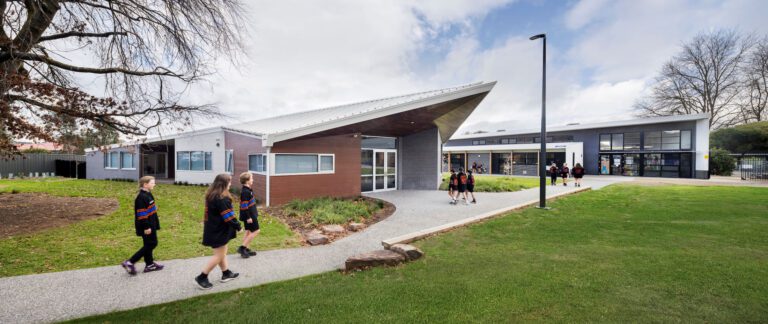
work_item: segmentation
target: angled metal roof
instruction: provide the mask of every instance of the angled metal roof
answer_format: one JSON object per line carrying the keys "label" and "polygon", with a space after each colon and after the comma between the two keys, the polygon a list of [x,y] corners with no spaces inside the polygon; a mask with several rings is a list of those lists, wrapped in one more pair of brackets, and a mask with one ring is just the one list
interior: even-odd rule
{"label": "angled metal roof", "polygon": [[227,126],[226,129],[234,130],[261,136],[266,141],[265,145],[270,147],[273,143],[344,126],[362,122],[456,99],[489,92],[497,82],[480,82],[460,86],[403,95],[325,108],[289,114]]}

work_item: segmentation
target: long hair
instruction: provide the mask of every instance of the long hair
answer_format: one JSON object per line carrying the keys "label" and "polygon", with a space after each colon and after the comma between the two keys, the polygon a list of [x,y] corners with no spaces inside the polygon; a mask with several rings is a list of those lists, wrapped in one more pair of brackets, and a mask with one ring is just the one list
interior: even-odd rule
{"label": "long hair", "polygon": [[205,196],[206,202],[210,202],[216,199],[223,198],[232,198],[228,190],[228,186],[231,181],[231,174],[223,173],[216,176],[216,177],[207,190]]}

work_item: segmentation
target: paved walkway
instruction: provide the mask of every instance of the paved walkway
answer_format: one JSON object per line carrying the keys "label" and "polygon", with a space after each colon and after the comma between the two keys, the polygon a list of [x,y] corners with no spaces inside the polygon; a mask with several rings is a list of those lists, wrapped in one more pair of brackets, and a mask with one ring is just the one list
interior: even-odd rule
{"label": "paved walkway", "polygon": [[[214,288],[208,291],[198,290],[193,279],[209,257],[160,261],[167,266],[163,271],[129,277],[120,266],[114,266],[34,275],[0,278],[0,323],[33,323],[58,321],[184,299],[204,294],[231,290],[331,271],[342,268],[345,260],[349,256],[382,248],[381,240],[437,226],[525,202],[538,199],[538,188],[509,193],[477,193],[479,204],[451,206],[445,191],[389,191],[370,195],[393,203],[398,208],[393,215],[361,232],[324,246],[265,251],[250,259],[242,259],[233,255],[229,257],[230,268],[241,274],[239,279],[223,284],[212,280]],[[622,179],[585,179],[585,186],[599,188]],[[549,186],[547,195],[576,190],[571,186]],[[219,278],[221,272],[217,269],[211,273],[211,279]]]}

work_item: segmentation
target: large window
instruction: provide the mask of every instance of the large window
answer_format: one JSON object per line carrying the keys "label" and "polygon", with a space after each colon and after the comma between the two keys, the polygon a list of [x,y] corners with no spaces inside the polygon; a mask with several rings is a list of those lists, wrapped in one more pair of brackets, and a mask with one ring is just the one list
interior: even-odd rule
{"label": "large window", "polygon": [[134,158],[134,154],[133,154],[129,152],[120,152],[121,162],[121,168],[124,169],[135,169]]}
{"label": "large window", "polygon": [[517,143],[517,139],[515,138],[502,138],[504,139],[500,139],[500,144],[515,144]]}
{"label": "large window", "polygon": [[233,150],[226,150],[225,153],[225,172],[231,173],[235,172],[234,171]]}
{"label": "large window", "polygon": [[665,131],[654,131],[645,133],[644,146],[646,150],[691,150],[691,130],[667,130]]}
{"label": "large window", "polygon": [[640,150],[640,132],[633,132],[631,133],[625,133],[603,134],[600,135],[600,151],[611,151],[634,150]]}
{"label": "large window", "polygon": [[105,156],[104,163],[104,167],[108,169],[119,169],[120,167],[120,161],[119,152],[108,152],[103,155]]}
{"label": "large window", "polygon": [[626,150],[640,150],[641,148],[641,137],[639,132],[633,132],[631,133],[624,133],[623,138],[623,149]]}
{"label": "large window", "polygon": [[212,152],[194,151],[178,151],[177,154],[177,170],[203,171],[207,171],[212,170]]}
{"label": "large window", "polygon": [[267,169],[267,154],[256,154],[254,155],[249,155],[249,171],[254,172],[261,173],[265,173]]}
{"label": "large window", "polygon": [[486,141],[484,140],[473,140],[472,144],[475,145],[485,145],[486,143]]}
{"label": "large window", "polygon": [[611,134],[601,134],[600,137],[600,150],[603,151],[610,151],[611,149]]}
{"label": "large window", "polygon": [[303,174],[326,173],[334,173],[334,155],[330,154],[275,154],[275,174]]}
{"label": "large window", "polygon": [[513,165],[538,165],[538,152],[525,152],[521,153],[515,152],[512,155]]}

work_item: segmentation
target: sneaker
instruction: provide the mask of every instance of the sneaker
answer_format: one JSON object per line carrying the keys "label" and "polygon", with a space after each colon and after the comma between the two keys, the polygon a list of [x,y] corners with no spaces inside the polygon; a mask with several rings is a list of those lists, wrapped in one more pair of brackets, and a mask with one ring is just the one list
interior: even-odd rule
{"label": "sneaker", "polygon": [[251,248],[246,248],[246,250],[250,257],[251,256],[256,256],[257,254],[257,252],[253,250],[249,249]]}
{"label": "sneaker", "polygon": [[121,265],[129,275],[136,275],[137,273],[135,267],[130,261],[126,260]]}
{"label": "sneaker", "polygon": [[473,199],[472,202],[474,204],[476,204],[477,203],[475,199]]}
{"label": "sneaker", "polygon": [[236,279],[239,275],[239,273],[232,272],[231,270],[226,270],[222,275],[221,282],[227,282]]}
{"label": "sneaker", "polygon": [[250,256],[246,250],[246,248],[242,246],[241,246],[237,248],[237,253],[239,253],[242,258],[249,258]]}
{"label": "sneaker", "polygon": [[150,272],[163,270],[164,266],[164,265],[157,263],[152,263],[152,264],[145,266],[144,270],[143,272],[145,273]]}
{"label": "sneaker", "polygon": [[200,289],[207,290],[212,288],[213,286],[209,281],[207,277],[207,276],[198,275],[195,279],[196,282]]}

